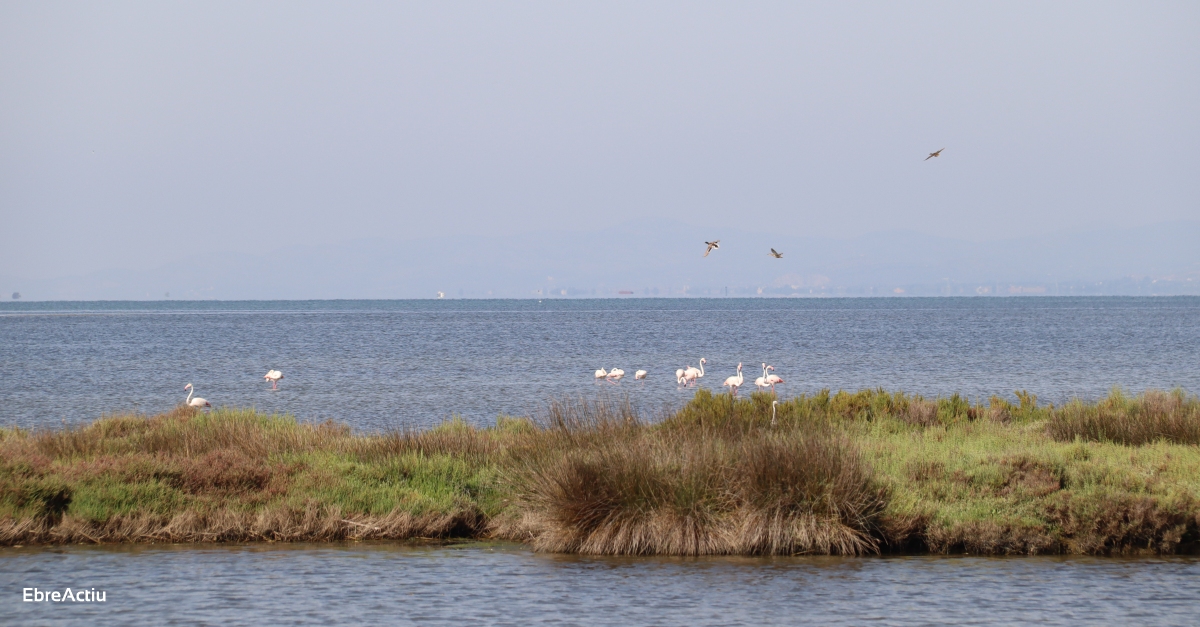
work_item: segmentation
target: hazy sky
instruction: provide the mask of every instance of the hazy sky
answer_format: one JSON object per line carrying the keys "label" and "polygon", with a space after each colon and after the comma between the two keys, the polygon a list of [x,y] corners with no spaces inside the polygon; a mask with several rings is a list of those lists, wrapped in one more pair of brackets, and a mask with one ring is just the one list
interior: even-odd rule
{"label": "hazy sky", "polygon": [[[399,239],[557,229],[587,230],[651,216],[719,228],[846,236],[897,228],[979,240],[1098,227],[1129,227],[1200,216],[1200,2],[797,3],[603,2],[353,3],[63,3],[3,1],[0,15],[0,275],[40,278],[113,267],[145,268],[202,252],[251,252],[372,237]],[[925,162],[927,152],[946,147],[942,157]]]}

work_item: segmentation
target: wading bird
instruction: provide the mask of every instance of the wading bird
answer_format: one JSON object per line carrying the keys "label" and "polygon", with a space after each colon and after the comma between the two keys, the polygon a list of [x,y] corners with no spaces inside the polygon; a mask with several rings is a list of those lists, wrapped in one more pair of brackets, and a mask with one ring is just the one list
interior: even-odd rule
{"label": "wading bird", "polygon": [[648,374],[646,370],[637,370],[635,373],[635,380],[644,380]]}
{"label": "wading bird", "polygon": [[706,241],[707,248],[704,257],[707,257],[710,252],[715,249],[719,249],[719,240],[713,240],[715,241],[708,242]]}
{"label": "wading bird", "polygon": [[618,368],[614,368],[608,371],[607,379],[612,382],[619,381],[626,374],[623,370]]}
{"label": "wading bird", "polygon": [[931,153],[927,156],[925,160],[929,160],[930,158],[939,157],[941,152],[946,148],[943,148]]}
{"label": "wading bird", "polygon": [[190,407],[198,408],[211,407],[211,404],[205,399],[198,397],[193,398],[194,388],[192,383],[186,384],[184,389],[190,391],[185,402]]}
{"label": "wading bird", "polygon": [[595,379],[602,379],[607,378],[608,374],[605,369],[601,368],[603,369],[596,370],[594,375]]}
{"label": "wading bird", "polygon": [[677,369],[676,374],[677,384],[681,385],[686,384],[687,380],[685,376],[685,369]]}
{"label": "wading bird", "polygon": [[767,370],[774,371],[774,366],[766,366],[764,370],[764,375],[766,382],[771,387],[773,394],[775,385],[784,383],[783,379],[777,375],[767,372]]}
{"label": "wading bird", "polygon": [[272,383],[272,389],[277,389],[277,385],[278,381],[284,377],[281,371],[275,370],[270,370],[264,375],[264,379]]}
{"label": "wading bird", "polygon": [[738,388],[744,383],[744,377],[742,373],[743,364],[739,362],[737,369],[737,375],[729,377],[724,381],[723,386],[729,386],[731,394],[736,396]]}
{"label": "wading bird", "polygon": [[776,425],[776,408],[778,404],[778,400],[772,401],[772,418],[771,425],[774,426]]}
{"label": "wading bird", "polygon": [[689,366],[684,370],[684,378],[689,382],[694,383],[699,378],[704,377],[704,366],[706,363],[706,358],[700,358],[700,367],[699,369]]}
{"label": "wading bird", "polygon": [[783,254],[776,251],[775,249],[771,248],[770,251],[769,255],[774,257],[778,259],[783,257]]}
{"label": "wading bird", "polygon": [[767,366],[764,361],[764,363],[762,363],[763,375],[755,379],[754,383],[757,389],[762,390],[766,388],[770,385],[767,381]]}

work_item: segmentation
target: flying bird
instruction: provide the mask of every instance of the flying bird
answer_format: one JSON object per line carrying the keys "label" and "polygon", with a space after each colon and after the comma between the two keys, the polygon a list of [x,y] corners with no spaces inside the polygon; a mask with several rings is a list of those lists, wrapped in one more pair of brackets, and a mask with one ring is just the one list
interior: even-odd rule
{"label": "flying bird", "polygon": [[931,153],[927,156],[925,160],[930,160],[928,159],[936,157],[940,156],[940,153],[946,148],[943,148]]}
{"label": "flying bird", "polygon": [[769,254],[775,258],[779,259],[783,257],[783,254],[776,251],[775,249],[771,248]]}
{"label": "flying bird", "polygon": [[277,385],[278,381],[284,377],[281,371],[275,370],[270,370],[264,375],[264,379],[268,381],[272,384],[272,389],[277,389]]}
{"label": "flying bird", "polygon": [[707,246],[706,251],[704,255],[706,258],[710,252],[715,249],[719,249],[719,240],[715,240],[710,242],[705,242]]}

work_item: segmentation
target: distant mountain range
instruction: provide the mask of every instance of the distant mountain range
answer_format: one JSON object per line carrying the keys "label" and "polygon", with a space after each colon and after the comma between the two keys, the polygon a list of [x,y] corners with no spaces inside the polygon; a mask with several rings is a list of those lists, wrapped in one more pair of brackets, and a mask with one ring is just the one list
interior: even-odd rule
{"label": "distant mountain range", "polygon": [[[844,239],[823,234],[796,237],[661,221],[624,223],[592,232],[531,232],[511,237],[443,237],[406,241],[374,239],[287,248],[265,254],[199,254],[182,262],[144,270],[115,269],[44,281],[0,276],[4,297],[17,290],[28,300],[434,298],[440,292],[448,298],[511,298],[657,296],[835,296],[1071,294],[1105,295],[1200,294],[1200,222],[1181,222],[1130,229],[1094,230],[979,242],[903,232],[877,233]],[[722,248],[703,258],[704,241],[720,237]],[[767,255],[771,247],[785,254],[781,260]]]}

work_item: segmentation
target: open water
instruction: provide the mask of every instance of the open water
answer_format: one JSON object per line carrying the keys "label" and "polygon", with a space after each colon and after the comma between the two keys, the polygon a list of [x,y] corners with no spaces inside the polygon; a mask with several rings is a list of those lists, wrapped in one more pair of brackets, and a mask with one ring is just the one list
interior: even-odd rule
{"label": "open water", "polygon": [[[1179,387],[1200,393],[1200,298],[1039,297],[1035,298],[482,300],[33,303],[0,303],[0,425],[35,427],[90,420],[110,412],[162,412],[183,401],[187,382],[215,406],[251,406],[308,420],[336,419],[363,431],[428,426],[456,414],[476,423],[491,423],[498,414],[528,414],[558,396],[625,396],[649,413],[680,405],[695,392],[675,385],[674,370],[708,359],[701,386],[717,389],[742,361],[748,390],[767,361],[786,382],[778,391],[785,396],[827,389],[887,388],[934,396],[960,393],[977,400],[1025,389],[1047,402],[1103,396],[1115,385],[1131,391]],[[627,378],[615,385],[594,380],[595,369],[624,368]],[[276,392],[261,377],[270,368],[286,375]],[[646,381],[633,381],[637,369],[650,371]]]}
{"label": "open water", "polygon": [[[447,547],[409,547],[393,544],[356,545],[71,547],[0,549],[0,615],[6,624],[67,625],[584,625],[1061,625],[1195,625],[1200,614],[1200,558],[931,557],[841,558],[609,558],[535,554],[518,546],[478,544]],[[105,591],[105,603],[26,602],[21,599],[25,587],[62,592],[67,588]]]}
{"label": "open water", "polygon": [[[1200,298],[1035,298],[783,300],[655,300],[8,303],[0,304],[0,425],[43,427],[90,420],[106,413],[164,411],[184,400],[183,385],[191,381],[214,405],[253,406],[310,420],[334,418],[361,430],[421,427],[457,414],[479,423],[535,410],[556,396],[626,397],[649,412],[680,405],[695,392],[675,385],[674,369],[709,359],[702,386],[715,389],[743,361],[749,383],[765,360],[785,379],[782,395],[830,389],[889,388],[932,395],[962,393],[976,400],[1024,388],[1049,402],[1101,396],[1115,385],[1131,391],[1178,387],[1200,392]],[[380,543],[336,545],[41,547],[0,548],[0,624],[59,625],[463,624],[646,625],[974,625],[1195,625],[1200,615],[1200,560],[1188,557],[1161,559],[915,557],[859,558],[605,558],[540,555],[514,545],[409,546]],[[103,589],[105,603],[24,602],[25,587],[44,591]],[[629,374],[619,385],[594,381],[592,371],[617,365]],[[286,373],[275,392],[261,377],[271,367]],[[651,373],[643,383],[631,379],[639,367]]]}

